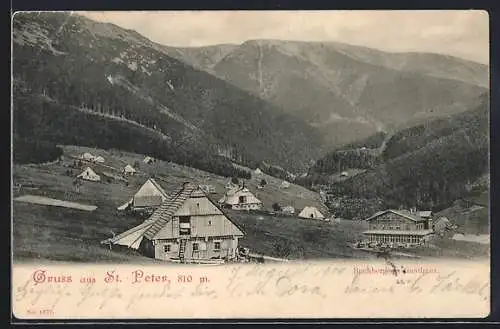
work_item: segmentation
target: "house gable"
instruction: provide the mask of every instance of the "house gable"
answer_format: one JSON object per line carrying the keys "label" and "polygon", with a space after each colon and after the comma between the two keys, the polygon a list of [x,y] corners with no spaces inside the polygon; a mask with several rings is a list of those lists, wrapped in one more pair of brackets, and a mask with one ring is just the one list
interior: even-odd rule
{"label": "house gable", "polygon": [[192,196],[186,200],[184,204],[175,212],[174,216],[185,216],[206,215],[223,215],[222,211],[217,208],[206,196]]}
{"label": "house gable", "polygon": [[307,206],[303,208],[303,210],[299,213],[299,217],[304,218],[308,218],[321,219],[325,217],[323,215],[317,208],[313,207]]}
{"label": "house gable", "polygon": [[169,222],[176,211],[180,208],[195,189],[195,187],[187,183],[185,186],[170,195],[167,199],[153,214],[150,218],[150,220],[154,221],[153,225],[145,232],[145,237],[151,240],[153,240],[156,234]]}
{"label": "house gable", "polygon": [[136,193],[134,196],[136,197],[149,196],[158,195],[156,196],[161,196],[164,201],[167,197],[167,195],[165,191],[152,179],[148,179],[140,188]]}
{"label": "house gable", "polygon": [[243,231],[226,216],[220,209],[215,206],[209,198],[204,195],[201,191],[197,190],[192,193],[177,210],[172,216],[171,220],[165,223],[164,227],[155,235],[155,239],[171,239],[179,237],[179,216],[186,216],[190,217],[191,229],[190,237],[200,238],[204,238],[220,236],[244,236]]}

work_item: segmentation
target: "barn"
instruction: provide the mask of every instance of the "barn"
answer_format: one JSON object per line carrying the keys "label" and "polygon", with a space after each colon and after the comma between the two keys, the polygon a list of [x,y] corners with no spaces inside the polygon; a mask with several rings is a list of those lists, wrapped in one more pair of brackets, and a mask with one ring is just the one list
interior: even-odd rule
{"label": "barn", "polygon": [[123,173],[126,175],[135,175],[137,171],[129,164],[127,164],[123,169]]}
{"label": "barn", "polygon": [[139,189],[132,198],[122,205],[118,207],[118,210],[124,210],[130,207],[134,210],[151,209],[155,209],[161,205],[167,198],[167,195],[163,188],[152,178],[149,178]]}
{"label": "barn", "polygon": [[307,206],[303,208],[303,210],[299,213],[298,217],[300,218],[307,219],[321,219],[321,220],[325,218],[323,214],[315,207],[311,206]]}

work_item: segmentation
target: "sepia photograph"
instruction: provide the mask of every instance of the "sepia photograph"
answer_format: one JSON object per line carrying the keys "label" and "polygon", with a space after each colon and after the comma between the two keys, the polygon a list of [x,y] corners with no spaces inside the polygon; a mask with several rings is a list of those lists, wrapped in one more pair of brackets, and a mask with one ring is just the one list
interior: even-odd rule
{"label": "sepia photograph", "polygon": [[[12,257],[14,276],[13,305],[19,318],[155,318],[352,317],[483,317],[489,313],[490,230],[490,147],[489,16],[484,10],[397,11],[330,11],[200,11],[16,12],[12,18]],[[395,294],[391,301],[365,309],[355,308],[381,299],[380,294]],[[153,303],[175,303],[168,311]],[[409,293],[420,296],[405,306]],[[107,284],[122,290],[99,290]],[[238,305],[248,297],[248,308]],[[197,312],[188,306],[203,305]]]}

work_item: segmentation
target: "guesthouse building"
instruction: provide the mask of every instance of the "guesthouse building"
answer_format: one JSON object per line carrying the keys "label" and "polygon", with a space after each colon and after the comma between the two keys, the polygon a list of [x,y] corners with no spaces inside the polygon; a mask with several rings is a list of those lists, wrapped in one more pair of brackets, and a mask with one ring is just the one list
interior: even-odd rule
{"label": "guesthouse building", "polygon": [[365,237],[366,242],[382,243],[404,245],[417,245],[422,243],[433,231],[431,225],[431,219],[418,216],[417,212],[402,210],[391,210],[381,211],[366,219],[368,223],[369,229],[363,233]]}

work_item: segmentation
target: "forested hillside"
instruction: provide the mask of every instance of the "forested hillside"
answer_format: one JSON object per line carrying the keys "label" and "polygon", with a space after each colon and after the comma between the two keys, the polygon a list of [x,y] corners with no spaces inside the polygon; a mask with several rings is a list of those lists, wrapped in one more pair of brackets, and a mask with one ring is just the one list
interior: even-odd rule
{"label": "forested hillside", "polygon": [[[17,86],[15,98],[23,98],[15,107],[23,111],[34,111],[33,116],[40,118],[34,139],[44,136],[57,143],[61,139],[77,139],[89,144],[89,135],[101,125],[112,127],[138,125],[158,132],[146,131],[140,135],[164,135],[165,143],[170,140],[167,153],[176,154],[174,161],[184,153],[188,153],[200,161],[209,162],[231,151],[232,160],[254,168],[262,161],[278,164],[290,170],[299,170],[320,154],[322,141],[314,129],[302,121],[231,85],[205,72],[197,70],[165,54],[160,47],[136,33],[110,24],[98,23],[80,16],[63,13],[21,13],[14,17],[13,73]],[[158,137],[124,142],[124,132],[115,134],[111,132],[95,139],[98,146],[116,145],[131,150],[132,145],[145,145],[158,143]],[[22,95],[21,88],[29,95],[40,95],[57,108],[61,133],[54,132],[54,111],[42,109],[35,97]],[[27,129],[18,127],[19,133],[23,134]],[[16,125],[21,127],[25,122],[17,120]],[[82,112],[98,114],[82,116]],[[137,140],[139,132],[131,133]]]}
{"label": "forested hillside", "polygon": [[[467,193],[467,186],[489,171],[489,104],[487,96],[480,98],[480,105],[473,109],[447,118],[442,118],[395,133],[387,142],[385,148],[378,153],[372,149],[344,151],[341,150],[334,152],[318,162],[309,175],[310,183],[328,185],[333,199],[348,196],[352,198],[384,199],[384,207],[403,207],[436,208],[446,205]],[[329,176],[337,171],[341,163],[347,164],[342,169],[346,167],[367,169],[365,171],[341,181],[333,182],[329,181]],[[350,151],[351,158],[345,154]]]}

